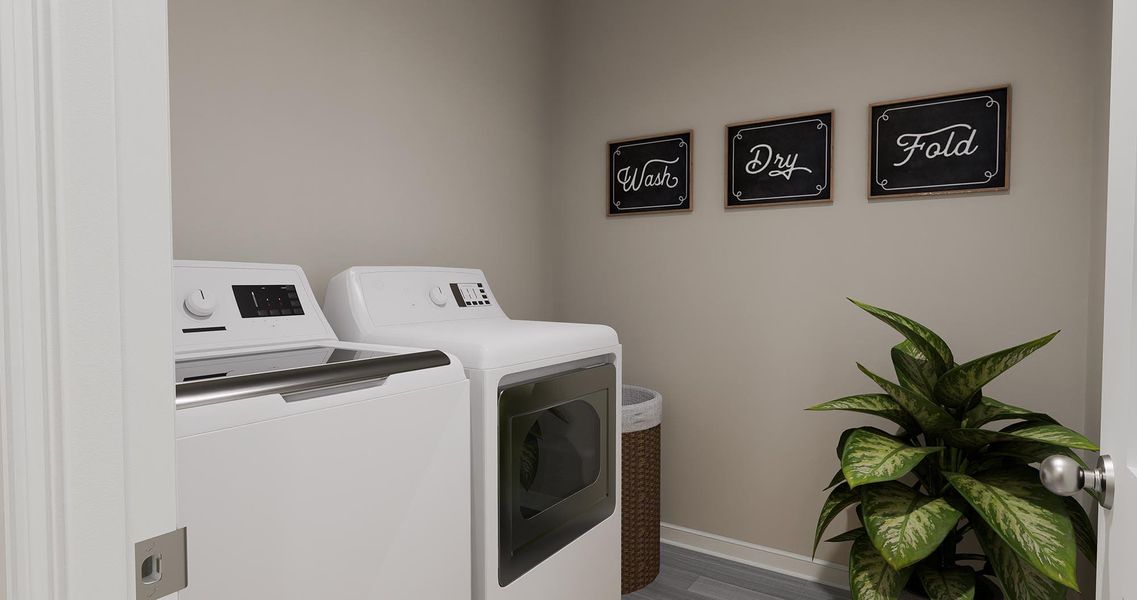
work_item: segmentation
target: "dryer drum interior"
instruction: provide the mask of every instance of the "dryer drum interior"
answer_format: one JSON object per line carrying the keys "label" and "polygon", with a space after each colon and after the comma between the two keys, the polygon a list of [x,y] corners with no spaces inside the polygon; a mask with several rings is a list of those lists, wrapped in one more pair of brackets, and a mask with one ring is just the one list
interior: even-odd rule
{"label": "dryer drum interior", "polygon": [[504,387],[499,390],[499,585],[504,587],[611,515],[615,507],[615,426],[617,398],[615,366],[609,364],[570,371]]}

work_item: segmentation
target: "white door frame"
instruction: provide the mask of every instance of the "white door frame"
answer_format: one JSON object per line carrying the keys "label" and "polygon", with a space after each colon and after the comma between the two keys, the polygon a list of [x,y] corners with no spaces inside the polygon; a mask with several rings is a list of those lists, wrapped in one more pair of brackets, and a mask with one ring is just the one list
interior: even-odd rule
{"label": "white door frame", "polygon": [[175,528],[172,344],[170,327],[171,229],[166,2],[127,0],[0,0],[0,267],[0,328],[4,369],[0,373],[0,465],[5,555],[0,569],[1,593],[11,600],[134,599],[134,543]]}
{"label": "white door frame", "polygon": [[1116,470],[1114,510],[1099,511],[1099,545],[1097,567],[1098,598],[1118,598],[1134,593],[1133,552],[1136,546],[1137,516],[1133,511],[1137,504],[1137,481],[1131,468],[1137,447],[1133,440],[1133,426],[1137,419],[1137,411],[1134,407],[1134,362],[1137,358],[1137,313],[1137,293],[1135,241],[1137,235],[1137,122],[1130,110],[1137,98],[1137,46],[1131,32],[1137,21],[1137,7],[1131,2],[1115,1],[1113,5],[1108,194],[1106,236],[1101,414],[1101,453],[1113,455]]}

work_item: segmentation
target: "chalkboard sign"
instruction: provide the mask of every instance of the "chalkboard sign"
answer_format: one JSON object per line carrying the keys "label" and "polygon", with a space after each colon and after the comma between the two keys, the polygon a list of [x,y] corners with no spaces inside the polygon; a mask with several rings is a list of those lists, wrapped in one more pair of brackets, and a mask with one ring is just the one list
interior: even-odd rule
{"label": "chalkboard sign", "polygon": [[1008,168],[1010,101],[1010,86],[875,104],[870,107],[871,138],[870,143],[870,197],[888,197],[923,194],[938,194],[1005,190],[1009,187]]}
{"label": "chalkboard sign", "polygon": [[691,181],[692,170],[691,147],[692,131],[650,137],[608,142],[608,215],[617,215],[672,211],[690,211],[692,206]]}
{"label": "chalkboard sign", "polygon": [[832,154],[832,130],[833,112],[820,113],[731,125],[727,125],[727,151],[726,208],[746,206],[825,201],[831,200]]}

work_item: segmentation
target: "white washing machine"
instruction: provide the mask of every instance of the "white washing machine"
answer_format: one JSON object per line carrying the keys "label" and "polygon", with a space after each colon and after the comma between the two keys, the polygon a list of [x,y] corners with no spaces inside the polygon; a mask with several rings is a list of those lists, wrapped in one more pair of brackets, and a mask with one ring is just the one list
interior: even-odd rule
{"label": "white washing machine", "polygon": [[619,510],[621,349],[615,331],[608,326],[512,320],[502,311],[481,270],[405,267],[354,267],[331,279],[325,300],[325,312],[341,339],[438,347],[459,357],[471,381],[473,473],[473,599],[482,600],[601,600],[620,596],[620,523]]}
{"label": "white washing machine", "polygon": [[181,600],[310,600],[316,598],[418,598],[465,600],[470,596],[469,383],[458,360],[442,351],[338,341],[318,306],[302,270],[296,266],[176,261],[174,268],[174,329],[176,344],[177,513],[179,526],[187,528],[188,587],[180,593]]}

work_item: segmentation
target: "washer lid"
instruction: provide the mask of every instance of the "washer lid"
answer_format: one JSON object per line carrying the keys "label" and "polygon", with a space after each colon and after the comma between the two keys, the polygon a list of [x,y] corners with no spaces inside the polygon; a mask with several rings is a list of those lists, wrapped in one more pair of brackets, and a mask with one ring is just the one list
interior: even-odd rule
{"label": "washer lid", "polygon": [[515,320],[498,318],[397,325],[378,328],[367,334],[366,342],[433,347],[454,354],[467,369],[490,369],[611,347],[619,344],[616,332],[610,327],[604,325]]}
{"label": "washer lid", "polygon": [[176,403],[179,409],[267,395],[329,394],[348,386],[357,386],[382,380],[393,375],[451,365],[451,359],[438,349],[403,353],[384,352],[378,349],[357,349],[326,345],[316,346],[180,359],[176,361]]}
{"label": "washer lid", "polygon": [[202,380],[321,366],[336,363],[394,355],[396,353],[373,350],[363,350],[339,347],[334,345],[313,345],[301,347],[282,349],[263,349],[250,352],[177,359],[175,363],[175,382],[178,384]]}

